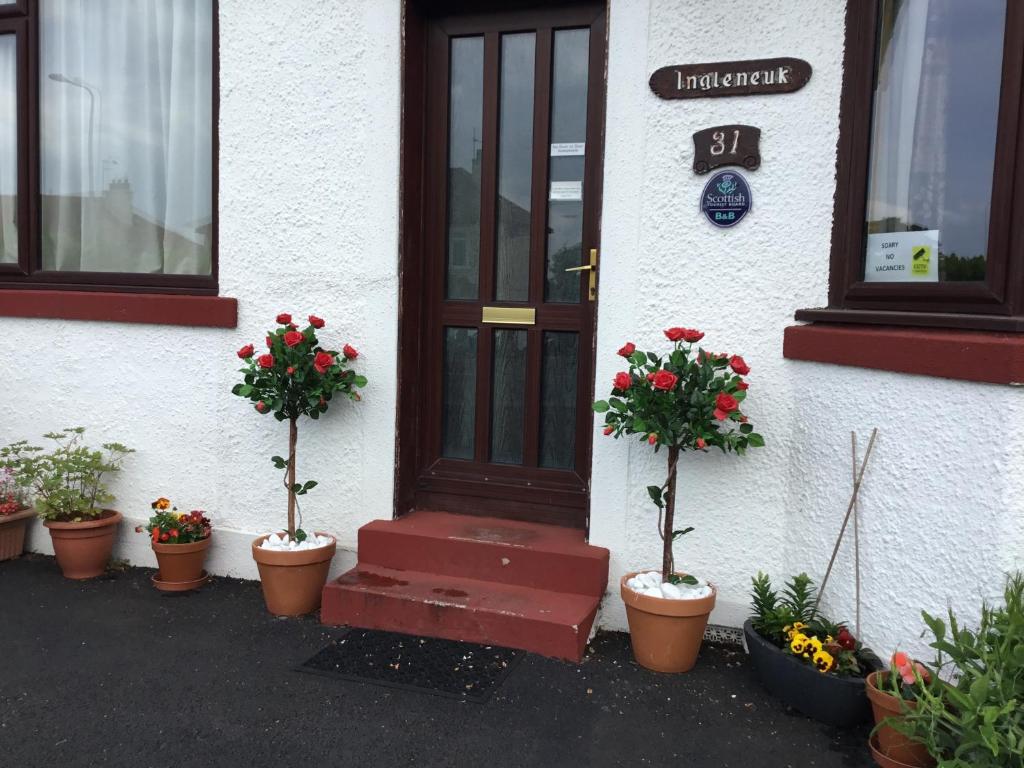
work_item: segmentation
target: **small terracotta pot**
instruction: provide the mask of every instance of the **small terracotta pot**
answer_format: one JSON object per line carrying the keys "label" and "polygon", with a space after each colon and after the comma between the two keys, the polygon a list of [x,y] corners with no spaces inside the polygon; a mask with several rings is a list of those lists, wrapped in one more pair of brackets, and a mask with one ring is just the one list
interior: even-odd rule
{"label": "small terracotta pot", "polygon": [[[270,534],[255,539],[252,544],[252,555],[258,566],[265,602],[269,613],[280,616],[297,616],[310,613],[320,608],[322,591],[326,582],[331,563],[336,551],[336,539],[332,536],[331,545],[308,550],[294,551],[280,551],[260,549],[260,545]],[[315,533],[321,536],[331,536],[322,532]]]}
{"label": "small terracotta pot", "polygon": [[6,560],[18,557],[23,553],[24,549],[25,534],[29,519],[35,516],[34,510],[25,508],[8,515],[0,515],[0,561]]}
{"label": "small terracotta pot", "polygon": [[[882,768],[919,768],[921,764],[913,762],[903,762],[884,753],[879,746],[878,738],[878,734],[873,734],[869,740],[869,745],[872,756],[876,763]],[[927,765],[935,765],[934,760]]]}
{"label": "small terracotta pot", "polygon": [[153,582],[156,587],[164,591],[183,591],[181,587],[182,583],[191,582],[198,586],[202,578],[205,559],[213,534],[202,540],[184,544],[174,544],[153,542],[152,547],[157,559],[159,572]]}
{"label": "small terracotta pot", "polygon": [[104,510],[102,516],[96,519],[74,522],[45,521],[43,525],[49,529],[57,562],[65,577],[71,579],[89,579],[103,574],[110,559],[114,541],[122,516],[118,511]]}
{"label": "small terracotta pot", "polygon": [[[890,761],[886,763],[878,762],[884,766],[912,766],[916,768],[929,768],[937,763],[930,755],[925,745],[910,739],[889,725],[881,724],[872,737],[872,752],[877,751]],[[887,670],[872,672],[866,679],[866,690],[876,724],[882,723],[886,718],[900,719],[905,715],[901,703],[911,710],[916,709],[916,702],[903,700],[879,689],[877,683],[882,675],[888,674]]]}
{"label": "small terracotta pot", "polygon": [[701,599],[673,600],[639,594],[627,586],[627,581],[639,572],[631,572],[621,578],[620,593],[626,608],[634,657],[641,666],[659,672],[687,672],[695,665],[709,616],[715,604],[717,589],[711,584],[712,593]]}

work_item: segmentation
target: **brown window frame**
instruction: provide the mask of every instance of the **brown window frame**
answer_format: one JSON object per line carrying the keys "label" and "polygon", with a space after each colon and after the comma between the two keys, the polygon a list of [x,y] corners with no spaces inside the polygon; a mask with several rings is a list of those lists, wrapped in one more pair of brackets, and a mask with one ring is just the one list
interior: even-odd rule
{"label": "brown window frame", "polygon": [[871,283],[863,280],[866,232],[864,227],[867,191],[878,23],[881,0],[852,0],[847,4],[844,73],[841,96],[828,303],[827,308],[799,309],[795,315],[796,320],[838,323],[864,323],[897,326],[925,326],[1024,333],[1024,112],[1024,4],[1008,0],[1006,22],[985,282],[931,284]]}
{"label": "brown window frame", "polygon": [[[0,5],[0,34],[14,34],[17,41],[17,67],[18,201],[19,260],[17,264],[0,264],[0,292],[9,290],[43,292],[36,301],[59,302],[49,291],[65,292],[72,291],[218,296],[219,287],[219,224],[218,220],[219,178],[219,1],[212,0],[212,89],[211,138],[212,144],[211,183],[212,205],[211,234],[211,271],[209,275],[159,275],[123,272],[66,272],[42,269],[40,185],[41,169],[39,75],[39,0],[17,0],[11,5]],[[6,307],[0,305],[0,315],[7,314]],[[12,308],[11,314],[25,316]],[[45,312],[46,316],[63,316]]]}

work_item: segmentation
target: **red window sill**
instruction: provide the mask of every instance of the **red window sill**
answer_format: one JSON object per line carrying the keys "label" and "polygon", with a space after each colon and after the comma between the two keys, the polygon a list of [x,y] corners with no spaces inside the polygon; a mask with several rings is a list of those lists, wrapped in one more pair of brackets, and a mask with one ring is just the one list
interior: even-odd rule
{"label": "red window sill", "polygon": [[850,325],[820,323],[786,327],[784,337],[784,358],[973,381],[1003,384],[1024,384],[1024,334]]}
{"label": "red window sill", "polygon": [[237,299],[214,296],[45,290],[0,290],[0,317],[43,318],[230,328],[237,326]]}

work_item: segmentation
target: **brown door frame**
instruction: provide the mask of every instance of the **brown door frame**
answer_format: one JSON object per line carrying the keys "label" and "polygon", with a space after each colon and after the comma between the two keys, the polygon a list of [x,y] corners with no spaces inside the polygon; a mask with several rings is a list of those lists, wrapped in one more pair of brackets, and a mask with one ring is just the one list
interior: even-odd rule
{"label": "brown door frame", "polygon": [[[403,32],[400,252],[399,267],[399,350],[395,512],[396,518],[415,509],[418,480],[431,452],[426,436],[436,433],[435,414],[426,413],[421,393],[422,371],[436,369],[440,379],[439,351],[428,346],[429,320],[437,310],[424,287],[439,277],[428,273],[428,251],[434,199],[425,183],[438,168],[428,169],[428,163],[444,163],[445,152],[427,152],[427,132],[439,130],[427,124],[431,116],[447,121],[447,110],[428,109],[429,100],[436,98],[438,89],[448,90],[443,77],[431,77],[432,69],[427,66],[431,35],[441,34],[437,20],[443,18],[446,32],[496,30],[517,23],[516,13],[531,10],[545,14],[545,24],[553,27],[592,24],[587,138],[597,145],[595,152],[588,146],[585,177],[584,250],[599,247],[604,132],[606,37],[606,8],[599,2],[540,3],[528,0],[494,3],[496,11],[481,15],[478,2],[407,0],[404,5]],[[534,501],[524,500],[514,484],[502,484],[503,475],[530,481],[535,499],[541,487],[547,503],[561,509],[559,523],[589,530],[589,494],[593,430],[588,416],[592,402],[596,313],[595,303],[579,339],[580,384],[577,389],[576,479],[567,485],[564,471],[488,465],[489,482],[479,485],[480,497],[503,499],[503,517],[546,520]],[[475,512],[469,496],[461,509],[457,498],[432,493],[440,500],[430,506],[466,513]],[[530,368],[538,382],[542,348],[538,339],[531,339]],[[559,305],[548,305],[537,310],[555,321],[556,328]],[[546,174],[544,179],[534,179],[535,187],[547,205]],[[539,393],[527,391],[527,402],[539,399]],[[477,353],[482,357],[491,354],[483,343]],[[552,485],[552,472],[564,476]],[[472,15],[461,12],[476,6]],[[587,303],[585,290],[580,301]]]}

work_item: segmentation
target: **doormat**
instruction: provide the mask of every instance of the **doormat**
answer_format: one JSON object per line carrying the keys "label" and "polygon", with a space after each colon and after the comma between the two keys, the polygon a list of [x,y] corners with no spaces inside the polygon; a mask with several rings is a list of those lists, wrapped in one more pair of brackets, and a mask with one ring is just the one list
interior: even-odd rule
{"label": "doormat", "polygon": [[429,638],[384,631],[353,628],[298,667],[299,671],[347,680],[421,692],[477,703],[485,703],[523,656],[523,652],[511,649],[435,638]]}

